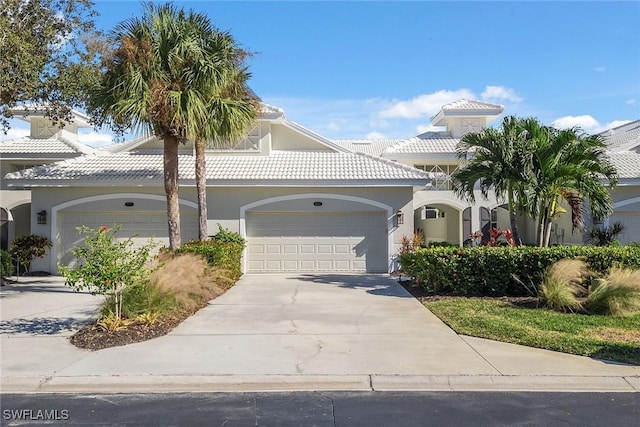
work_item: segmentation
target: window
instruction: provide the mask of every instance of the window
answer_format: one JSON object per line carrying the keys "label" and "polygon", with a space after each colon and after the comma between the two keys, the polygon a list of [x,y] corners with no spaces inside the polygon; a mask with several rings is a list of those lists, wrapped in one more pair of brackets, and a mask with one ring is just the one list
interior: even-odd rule
{"label": "window", "polygon": [[432,190],[452,190],[453,188],[451,183],[450,176],[458,169],[458,165],[414,165],[415,168],[429,172],[434,174],[434,178],[432,182]]}

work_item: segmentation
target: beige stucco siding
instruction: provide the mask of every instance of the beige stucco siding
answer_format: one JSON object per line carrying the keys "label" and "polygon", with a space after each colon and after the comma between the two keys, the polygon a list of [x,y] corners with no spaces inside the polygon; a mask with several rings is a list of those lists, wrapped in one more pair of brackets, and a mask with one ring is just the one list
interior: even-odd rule
{"label": "beige stucco siding", "polygon": [[[217,224],[234,231],[244,232],[241,212],[262,211],[274,212],[278,211],[295,212],[366,211],[387,210],[387,218],[390,224],[389,245],[389,257],[398,252],[403,235],[411,235],[413,230],[412,201],[412,187],[366,188],[312,188],[243,187],[241,188],[208,188],[208,215],[209,235],[217,232]],[[33,224],[32,233],[50,238],[55,243],[52,252],[57,252],[60,245],[60,216],[70,212],[130,212],[133,216],[136,211],[165,211],[164,193],[161,187],[117,187],[113,188],[36,188],[32,189],[32,215],[41,210],[47,210],[50,219],[46,225]],[[197,200],[195,188],[191,187],[180,188],[181,209],[193,210]],[[43,259],[37,260],[34,264],[35,269],[53,272],[56,261],[48,254]],[[402,210],[405,214],[404,224],[395,226],[393,215],[397,210]],[[314,200],[322,202],[322,206],[318,207],[313,205]],[[133,202],[135,206],[129,207],[125,206],[125,202]],[[255,203],[259,204],[252,209],[248,206]]]}

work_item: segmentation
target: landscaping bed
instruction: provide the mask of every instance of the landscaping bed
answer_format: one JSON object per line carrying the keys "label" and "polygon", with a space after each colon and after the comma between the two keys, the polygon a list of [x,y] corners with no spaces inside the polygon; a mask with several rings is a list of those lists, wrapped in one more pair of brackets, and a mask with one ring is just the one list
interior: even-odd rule
{"label": "landscaping bed", "polygon": [[627,317],[619,317],[570,313],[563,313],[540,307],[537,298],[527,297],[472,297],[435,295],[426,291],[423,286],[411,281],[403,281],[402,285],[428,309],[456,332],[460,334],[533,347],[632,364],[640,365],[640,314]]}
{"label": "landscaping bed", "polygon": [[154,338],[165,335],[171,331],[189,316],[186,314],[175,314],[161,317],[152,324],[139,320],[135,320],[125,328],[114,331],[109,331],[103,328],[96,323],[93,323],[82,328],[71,337],[70,342],[77,347],[90,350],[98,350],[106,348],[125,345],[148,340]]}

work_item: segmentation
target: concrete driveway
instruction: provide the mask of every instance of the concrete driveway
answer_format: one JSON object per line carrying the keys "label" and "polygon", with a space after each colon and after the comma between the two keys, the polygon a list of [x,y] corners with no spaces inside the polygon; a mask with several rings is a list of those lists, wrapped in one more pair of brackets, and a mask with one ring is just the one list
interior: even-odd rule
{"label": "concrete driveway", "polygon": [[140,343],[92,352],[75,349],[64,336],[25,335],[11,329],[14,321],[5,319],[5,307],[9,301],[3,295],[2,390],[55,391],[155,391],[318,389],[413,389],[514,389],[629,390],[640,389],[640,367],[624,366],[591,359],[457,335],[407,293],[393,278],[383,275],[278,274],[274,275],[245,275],[236,286],[190,318],[166,336]]}

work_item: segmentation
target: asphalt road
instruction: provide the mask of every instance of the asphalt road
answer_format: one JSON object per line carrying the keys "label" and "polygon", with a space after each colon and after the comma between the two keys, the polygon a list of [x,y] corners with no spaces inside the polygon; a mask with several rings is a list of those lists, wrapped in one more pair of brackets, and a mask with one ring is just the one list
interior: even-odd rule
{"label": "asphalt road", "polygon": [[457,392],[286,392],[280,393],[198,393],[176,394],[1,394],[1,425],[65,425],[216,426],[434,426],[488,426],[513,425],[535,426],[558,425],[603,426],[637,426],[640,419],[640,393],[529,393]]}

